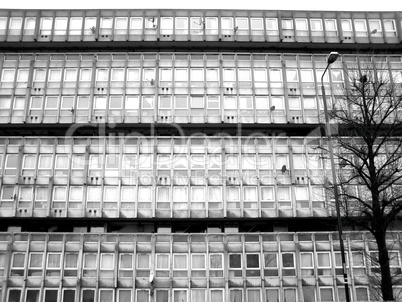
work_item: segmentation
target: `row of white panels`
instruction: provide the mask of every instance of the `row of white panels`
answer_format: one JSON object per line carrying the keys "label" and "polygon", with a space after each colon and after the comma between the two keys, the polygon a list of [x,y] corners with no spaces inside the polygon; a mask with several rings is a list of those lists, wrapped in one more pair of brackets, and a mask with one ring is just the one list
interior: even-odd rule
{"label": "row of white panels", "polygon": [[0,38],[4,41],[45,42],[58,41],[163,41],[210,41],[289,42],[328,42],[337,43],[341,42],[358,43],[399,43],[401,36],[401,12],[368,13],[322,12],[241,11],[219,11],[181,10],[177,11],[165,10],[148,10],[134,11],[130,10],[110,11],[34,11],[25,12],[16,10],[3,10],[0,15]]}

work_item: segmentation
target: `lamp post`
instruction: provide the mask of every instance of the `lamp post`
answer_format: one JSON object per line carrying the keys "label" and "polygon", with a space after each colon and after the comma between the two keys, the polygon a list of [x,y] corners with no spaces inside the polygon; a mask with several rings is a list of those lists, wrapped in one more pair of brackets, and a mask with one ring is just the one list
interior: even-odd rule
{"label": "lamp post", "polygon": [[339,53],[335,52],[331,52],[327,59],[327,65],[322,75],[321,80],[321,88],[323,100],[325,118],[326,130],[325,132],[328,139],[328,147],[329,151],[332,174],[333,183],[334,189],[334,194],[336,210],[337,218],[337,225],[340,245],[342,266],[343,274],[345,289],[345,297],[347,302],[350,302],[349,288],[348,281],[346,266],[345,250],[344,245],[342,233],[342,222],[340,212],[340,205],[335,166],[334,155],[332,143],[332,139],[331,128],[329,121],[328,109],[326,99],[325,90],[323,82],[324,75],[328,69],[329,65],[333,63],[338,59]]}

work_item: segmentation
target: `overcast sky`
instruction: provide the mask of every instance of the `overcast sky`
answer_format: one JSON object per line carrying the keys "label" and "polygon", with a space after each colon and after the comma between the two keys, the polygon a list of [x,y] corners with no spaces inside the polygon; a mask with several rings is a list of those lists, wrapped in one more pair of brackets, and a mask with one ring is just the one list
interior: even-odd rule
{"label": "overcast sky", "polygon": [[402,0],[338,0],[334,1],[326,0],[259,0],[184,0],[118,0],[57,0],[0,0],[0,8],[33,9],[133,9],[148,9],[146,8],[173,9],[245,9],[268,10],[313,10],[346,11],[402,11]]}

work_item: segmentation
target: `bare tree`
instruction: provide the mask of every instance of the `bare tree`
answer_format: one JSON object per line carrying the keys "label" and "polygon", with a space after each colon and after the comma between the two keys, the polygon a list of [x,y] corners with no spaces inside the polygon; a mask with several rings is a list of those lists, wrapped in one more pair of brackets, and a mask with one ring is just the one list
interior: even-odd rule
{"label": "bare tree", "polygon": [[339,166],[338,180],[339,196],[343,217],[349,223],[369,231],[373,236],[378,249],[375,256],[377,257],[380,294],[383,300],[390,301],[394,300],[393,287],[393,273],[390,267],[391,258],[390,247],[387,243],[387,233],[391,228],[402,208],[402,100],[400,78],[395,78],[383,63],[367,63],[363,68],[359,63],[352,66],[345,66],[345,74],[349,75],[345,82],[345,87],[334,100],[332,108],[329,113],[330,118],[337,124],[338,130],[332,141]]}

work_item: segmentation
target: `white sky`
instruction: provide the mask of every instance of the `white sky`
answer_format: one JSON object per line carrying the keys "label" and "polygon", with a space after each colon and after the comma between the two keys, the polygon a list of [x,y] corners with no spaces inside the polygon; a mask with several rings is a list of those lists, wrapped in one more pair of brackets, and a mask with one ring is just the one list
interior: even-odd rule
{"label": "white sky", "polygon": [[116,0],[0,0],[0,8],[31,9],[153,9],[244,9],[267,10],[311,10],[334,11],[402,11],[402,1],[398,0],[335,0],[258,0],[182,0]]}

